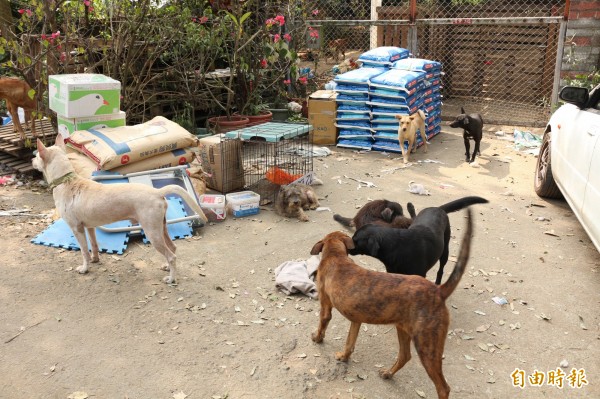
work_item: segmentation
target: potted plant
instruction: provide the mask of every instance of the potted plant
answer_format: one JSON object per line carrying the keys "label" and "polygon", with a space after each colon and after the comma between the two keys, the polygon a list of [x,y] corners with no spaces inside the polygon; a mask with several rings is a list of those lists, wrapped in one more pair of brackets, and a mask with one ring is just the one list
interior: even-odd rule
{"label": "potted plant", "polygon": [[[249,122],[249,117],[256,117],[260,119],[270,119],[273,113],[269,100],[277,98],[283,100],[281,89],[285,90],[283,82],[296,75],[298,58],[293,46],[293,31],[286,26],[286,17],[280,14],[270,17],[262,12],[263,8],[259,0],[232,3],[231,10],[222,10],[220,14],[221,22],[220,26],[224,29],[222,36],[227,38],[223,44],[223,57],[229,67],[229,75],[225,78],[211,83],[213,89],[212,96],[215,103],[223,115],[218,119],[212,119],[213,123],[227,122],[238,119],[246,120],[246,124],[255,122]],[[284,110],[287,103],[287,95],[285,101],[281,101]],[[268,94],[273,92],[274,96]]]}

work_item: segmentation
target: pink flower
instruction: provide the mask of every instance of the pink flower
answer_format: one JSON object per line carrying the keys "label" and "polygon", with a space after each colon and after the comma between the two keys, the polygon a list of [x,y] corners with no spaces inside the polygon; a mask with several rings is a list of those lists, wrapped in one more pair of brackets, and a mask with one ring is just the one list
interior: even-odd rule
{"label": "pink flower", "polygon": [[65,61],[66,57],[66,52],[61,52],[60,57],[60,61],[63,62]]}
{"label": "pink flower", "polygon": [[284,34],[283,38],[288,42],[290,42],[292,38],[290,34],[286,33],[287,34]]}
{"label": "pink flower", "polygon": [[319,38],[319,34],[318,30],[314,29],[311,27],[309,27],[309,33],[310,37],[315,39]]}
{"label": "pink flower", "polygon": [[90,1],[88,0],[84,0],[83,2],[85,6],[89,7],[90,5]]}
{"label": "pink flower", "polygon": [[209,21],[207,20],[210,19],[206,16],[203,16],[199,18],[198,21],[200,24],[204,24]]}
{"label": "pink flower", "polygon": [[305,85],[309,82],[308,81],[307,77],[302,77],[298,78],[298,80],[301,84]]}
{"label": "pink flower", "polygon": [[268,28],[272,27],[276,22],[273,18],[270,18],[265,21],[265,24],[267,27]]}
{"label": "pink flower", "polygon": [[268,64],[266,59],[262,59],[260,62],[260,64],[262,68],[266,68]]}
{"label": "pink flower", "polygon": [[273,39],[274,43],[275,43],[279,42],[281,38],[280,34],[275,34],[273,37]]}
{"label": "pink flower", "polygon": [[33,12],[29,9],[26,10],[27,16],[31,17],[33,13],[31,13]]}
{"label": "pink flower", "polygon": [[18,10],[19,14],[24,14],[25,12],[25,10],[24,9],[20,9]]}
{"label": "pink flower", "polygon": [[60,31],[57,31],[51,34],[52,39],[56,39],[56,38],[60,37]]}
{"label": "pink flower", "polygon": [[275,21],[279,23],[280,26],[283,26],[285,23],[285,17],[282,15],[277,15],[274,19]]}
{"label": "pink flower", "polygon": [[46,34],[41,34],[41,38],[42,40],[46,40],[47,38]]}
{"label": "pink flower", "polygon": [[318,9],[314,9],[313,11],[312,9],[312,14],[313,16],[317,16],[319,14],[319,10]]}
{"label": "pink flower", "polygon": [[283,83],[287,85],[291,84],[291,80],[287,79],[288,80],[284,80]]}

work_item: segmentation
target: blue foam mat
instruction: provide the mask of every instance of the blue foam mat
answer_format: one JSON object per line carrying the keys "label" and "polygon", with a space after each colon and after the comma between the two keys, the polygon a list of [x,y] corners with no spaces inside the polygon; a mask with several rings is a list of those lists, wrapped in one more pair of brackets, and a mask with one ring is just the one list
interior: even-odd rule
{"label": "blue foam mat", "polygon": [[[32,243],[42,245],[73,250],[79,250],[80,248],[78,243],[70,228],[63,219],[59,219],[37,236],[31,240]],[[129,240],[129,232],[108,233],[96,228],[96,237],[100,252],[122,254],[126,248]],[[123,227],[131,227],[130,221],[126,220],[113,223],[105,226],[110,228]],[[88,249],[91,249],[88,238]]]}
{"label": "blue foam mat", "polygon": [[[184,221],[182,222],[167,224],[167,228],[170,238],[173,240],[192,236],[193,230],[190,221]],[[166,216],[167,220],[180,218],[188,215],[179,196],[176,197],[167,197],[168,206]],[[144,234],[143,242],[146,244],[150,242]]]}

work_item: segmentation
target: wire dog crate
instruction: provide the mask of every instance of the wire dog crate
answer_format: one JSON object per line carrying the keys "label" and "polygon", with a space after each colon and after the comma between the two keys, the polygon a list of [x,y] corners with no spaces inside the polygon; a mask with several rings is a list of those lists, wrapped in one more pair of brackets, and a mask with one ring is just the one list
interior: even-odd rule
{"label": "wire dog crate", "polygon": [[313,169],[313,161],[312,144],[309,134],[312,128],[309,124],[281,123],[269,122],[258,125],[226,133],[221,138],[221,149],[226,151],[222,156],[221,162],[223,173],[223,193],[244,190],[249,190],[261,195],[261,205],[274,203],[280,187],[290,183],[302,177],[310,176]]}

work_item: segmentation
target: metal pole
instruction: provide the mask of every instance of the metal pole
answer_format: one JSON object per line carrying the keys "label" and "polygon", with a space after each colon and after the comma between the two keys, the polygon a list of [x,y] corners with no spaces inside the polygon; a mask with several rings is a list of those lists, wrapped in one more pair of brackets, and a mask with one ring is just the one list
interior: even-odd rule
{"label": "metal pole", "polygon": [[560,24],[558,43],[554,76],[552,93],[551,104],[552,109],[557,105],[558,101],[558,96],[560,80],[560,75],[562,68],[562,61],[564,49],[564,44],[566,33],[567,24],[567,20],[563,20]]}

